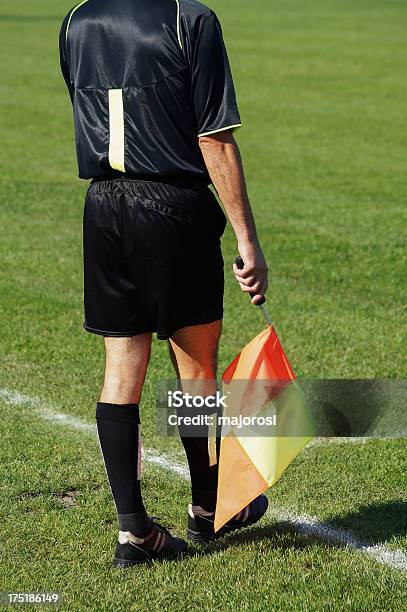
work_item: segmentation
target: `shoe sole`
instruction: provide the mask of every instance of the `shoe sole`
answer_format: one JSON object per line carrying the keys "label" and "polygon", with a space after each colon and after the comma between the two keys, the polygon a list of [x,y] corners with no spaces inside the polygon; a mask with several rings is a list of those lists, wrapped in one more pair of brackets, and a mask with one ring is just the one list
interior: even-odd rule
{"label": "shoe sole", "polygon": [[264,515],[267,511],[268,507],[268,502],[265,509],[261,515],[256,518],[241,524],[242,525],[229,526],[225,526],[221,528],[218,532],[214,533],[197,532],[189,529],[187,531],[187,535],[188,539],[196,543],[206,544],[217,539],[222,537],[235,531],[249,527],[254,524],[258,522]]}
{"label": "shoe sole", "polygon": [[164,559],[174,559],[181,558],[187,551],[186,547],[185,550],[178,552],[163,554],[148,558],[137,560],[128,560],[116,558],[117,557],[113,558],[112,565],[116,567],[124,569],[137,565],[147,565],[152,566],[155,560]]}
{"label": "shoe sole", "polygon": [[187,531],[187,538],[192,541],[196,543],[206,544],[224,535],[223,530],[220,530],[220,532],[214,533],[197,532],[189,529]]}

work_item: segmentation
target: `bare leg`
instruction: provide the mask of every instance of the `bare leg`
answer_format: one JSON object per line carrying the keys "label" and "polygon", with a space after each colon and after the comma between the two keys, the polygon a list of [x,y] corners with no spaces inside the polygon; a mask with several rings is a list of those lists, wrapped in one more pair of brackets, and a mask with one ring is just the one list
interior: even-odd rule
{"label": "bare leg", "polygon": [[[222,327],[222,321],[219,320],[212,323],[188,327],[180,329],[173,335],[169,341],[170,353],[173,365],[179,379],[187,381],[202,381],[202,386],[207,388],[207,393],[213,393],[216,389],[213,384],[216,378],[218,345]],[[207,381],[206,386],[204,381]]]}
{"label": "bare leg", "polygon": [[[218,321],[209,324],[184,328],[177,331],[172,337],[169,342],[171,358],[178,377],[182,382],[183,391],[196,395],[201,395],[205,396],[215,394],[216,388],[217,354],[222,322]],[[213,447],[208,445],[208,427],[201,427],[200,437],[190,437],[186,435],[180,435],[187,457],[190,471],[192,488],[192,508],[200,507],[210,512],[214,511],[216,502],[217,478],[218,474],[216,452]]]}
{"label": "bare leg", "polygon": [[120,530],[124,532],[128,531],[143,536],[151,530],[151,521],[147,515],[143,504],[140,481],[141,437],[139,410],[139,404],[149,359],[151,343],[151,334],[143,334],[138,336],[121,338],[105,337],[106,361],[104,384],[96,414],[98,435],[106,469],[118,514]]}
{"label": "bare leg", "polygon": [[136,336],[120,338],[112,337],[105,337],[106,361],[104,383],[101,395],[100,401],[105,403],[120,404],[139,403],[150,356],[152,334],[141,334]]}

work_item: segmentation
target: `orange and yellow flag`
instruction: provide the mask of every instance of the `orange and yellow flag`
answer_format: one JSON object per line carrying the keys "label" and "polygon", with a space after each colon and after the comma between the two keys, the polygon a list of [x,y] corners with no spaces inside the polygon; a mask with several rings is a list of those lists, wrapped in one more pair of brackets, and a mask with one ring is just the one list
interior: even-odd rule
{"label": "orange and yellow flag", "polygon": [[[276,483],[290,463],[314,436],[313,421],[295,377],[274,328],[271,324],[247,345],[226,369],[222,377],[223,393],[228,399],[223,416],[229,424],[223,426],[220,449],[218,490],[215,520],[215,531],[219,530],[222,526],[260,494]],[[235,420],[237,426],[230,425]],[[260,428],[255,423],[262,423]]]}

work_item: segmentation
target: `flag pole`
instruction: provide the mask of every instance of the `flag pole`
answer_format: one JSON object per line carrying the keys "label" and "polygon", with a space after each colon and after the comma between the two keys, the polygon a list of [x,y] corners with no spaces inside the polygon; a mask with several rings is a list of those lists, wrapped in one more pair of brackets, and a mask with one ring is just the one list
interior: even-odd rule
{"label": "flag pole", "polygon": [[268,312],[264,303],[263,303],[259,305],[258,305],[267,324],[267,325],[272,326],[273,326],[273,322]]}

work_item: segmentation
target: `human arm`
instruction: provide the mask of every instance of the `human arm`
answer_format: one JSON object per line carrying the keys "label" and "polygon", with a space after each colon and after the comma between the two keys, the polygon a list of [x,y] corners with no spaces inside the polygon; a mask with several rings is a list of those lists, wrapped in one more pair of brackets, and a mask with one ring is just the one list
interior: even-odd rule
{"label": "human arm", "polygon": [[224,130],[208,136],[200,136],[199,145],[210,177],[224,206],[237,240],[238,251],[244,262],[244,266],[241,270],[234,264],[234,271],[236,279],[239,283],[242,291],[253,293],[252,303],[256,304],[261,301],[268,288],[268,267],[258,239],[255,223],[248,196],[240,152],[231,130]]}

